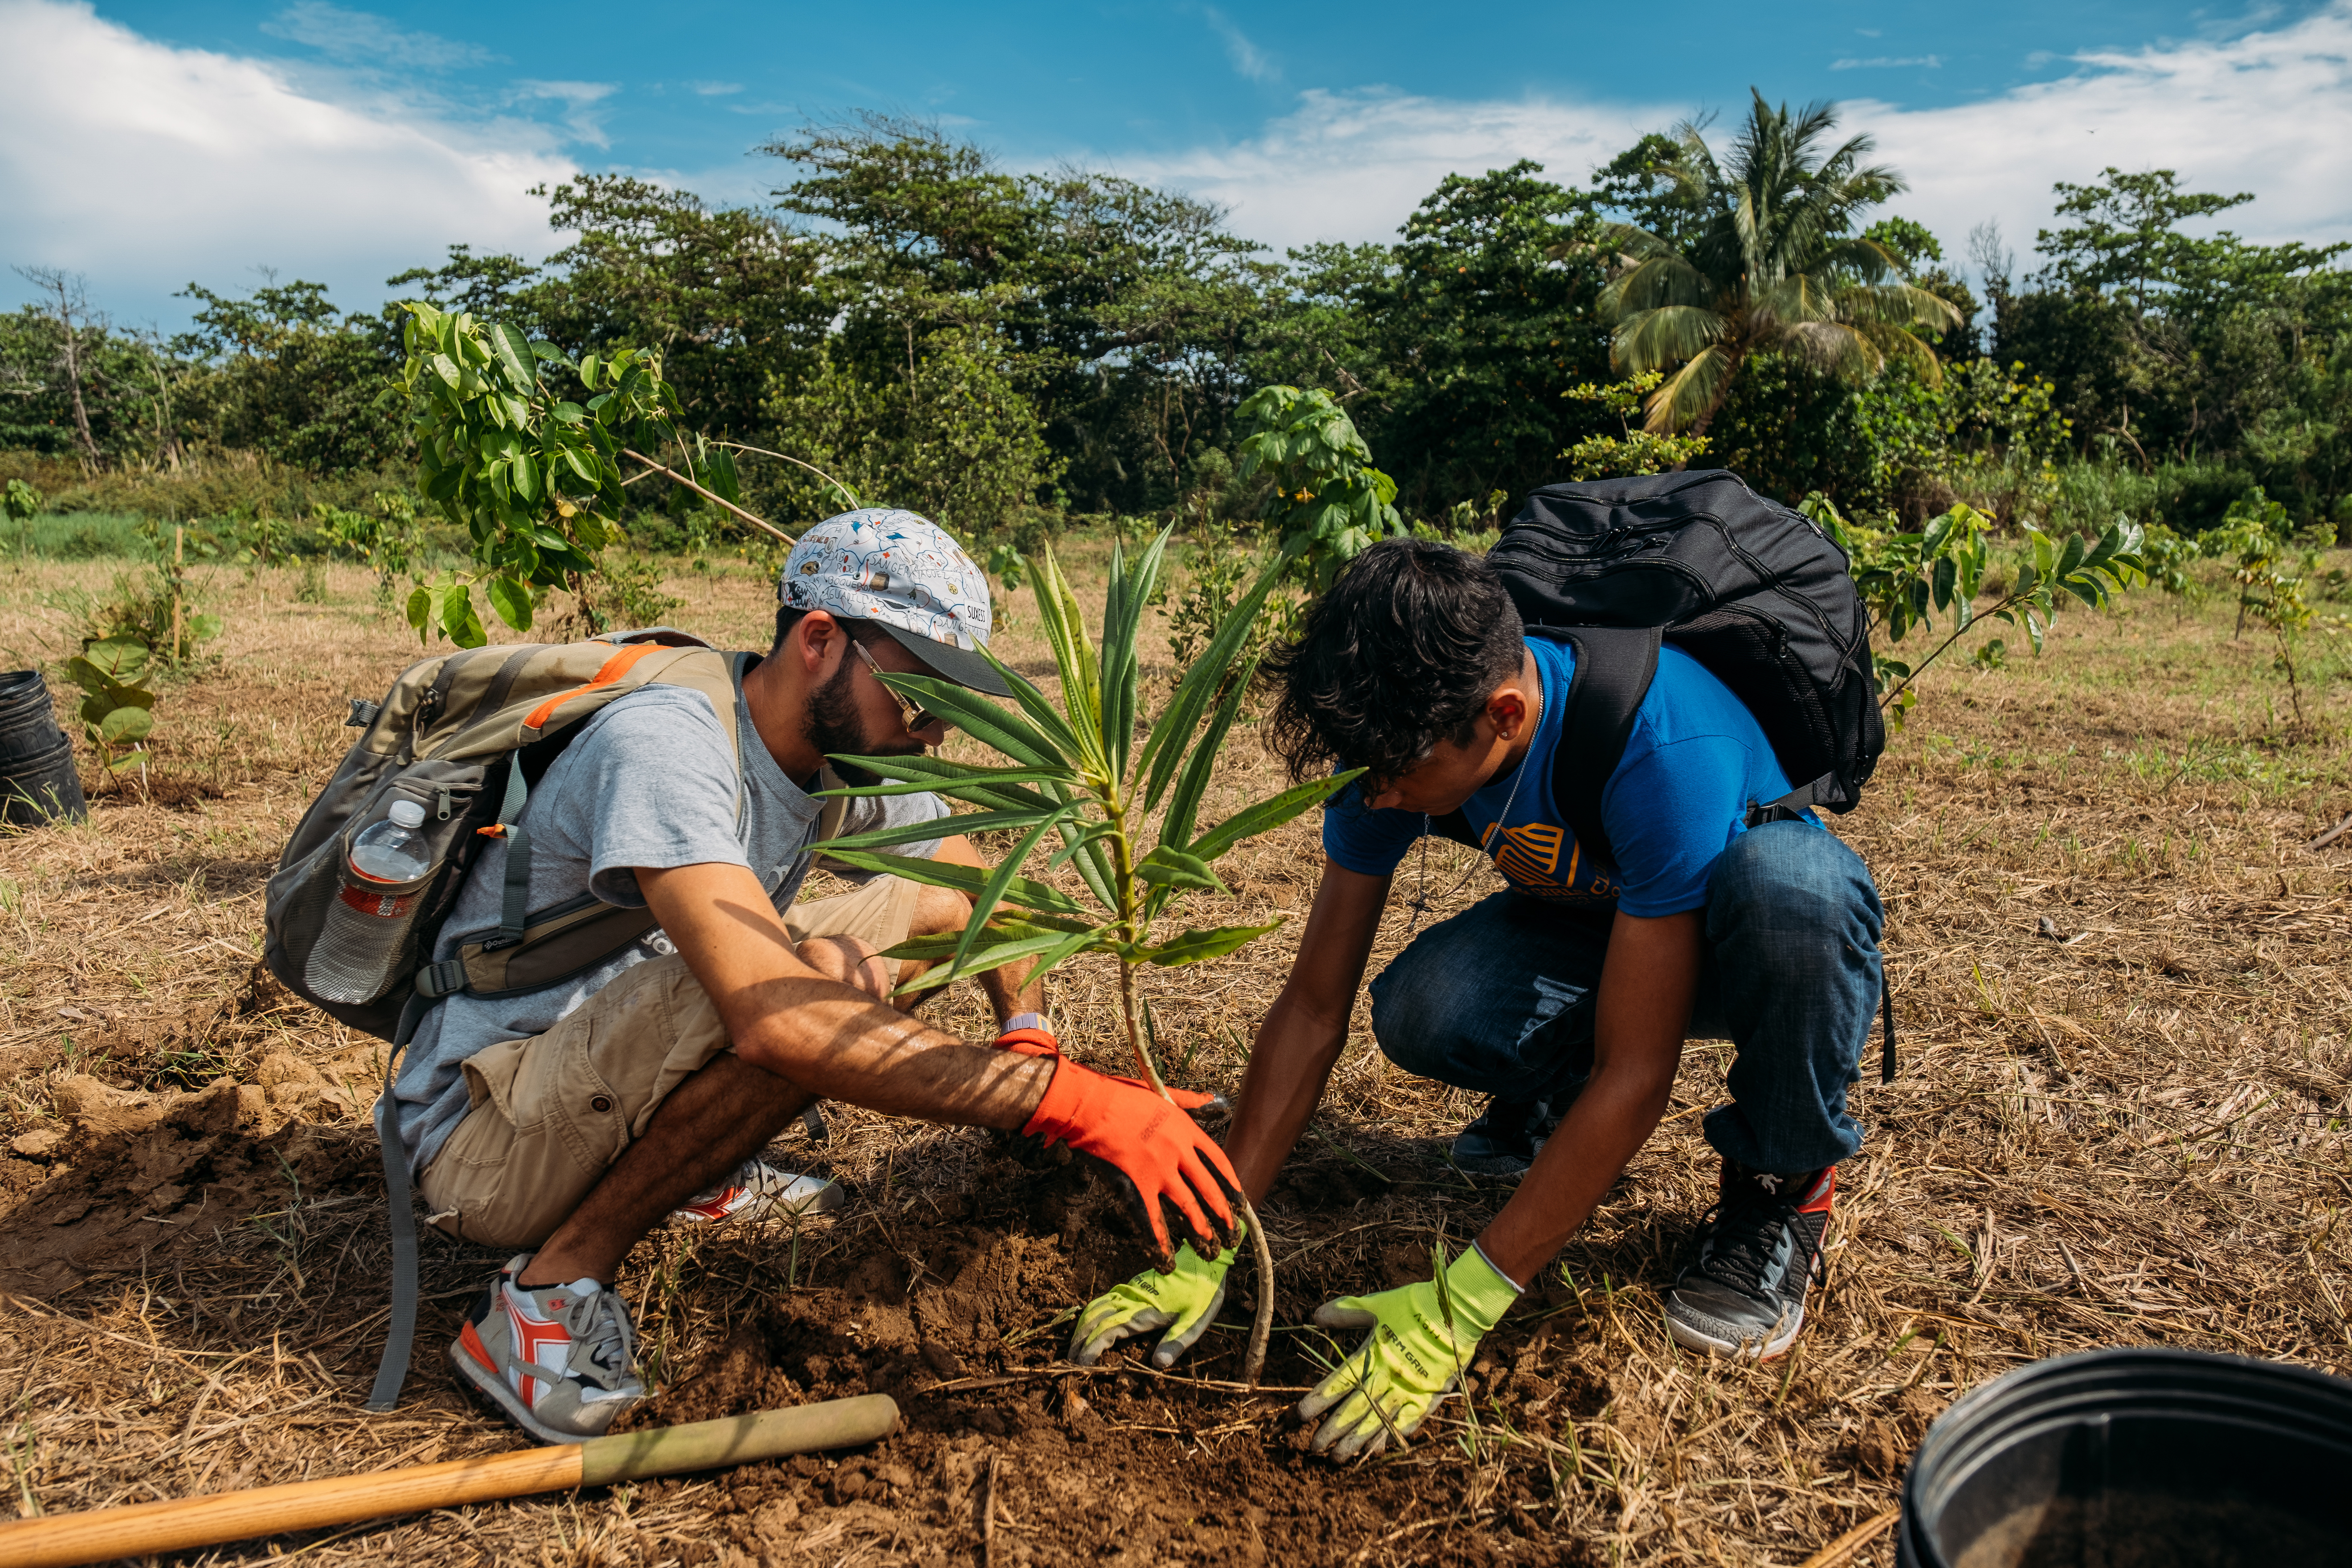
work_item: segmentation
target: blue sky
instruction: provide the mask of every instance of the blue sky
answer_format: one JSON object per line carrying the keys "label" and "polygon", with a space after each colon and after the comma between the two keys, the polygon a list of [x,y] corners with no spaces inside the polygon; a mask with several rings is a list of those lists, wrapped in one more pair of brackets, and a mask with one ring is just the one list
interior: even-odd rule
{"label": "blue sky", "polygon": [[[0,56],[16,60],[0,118],[0,261],[70,267],[119,318],[173,325],[185,309],[170,292],[191,279],[233,292],[266,268],[328,282],[348,305],[373,303],[390,270],[435,259],[452,239],[541,254],[556,242],[526,186],[579,170],[625,169],[729,200],[757,200],[783,170],[750,149],[808,120],[867,107],[935,117],[1021,168],[1080,162],[1182,187],[1233,205],[1236,228],[1273,245],[1385,237],[1440,176],[1533,156],[1570,181],[1642,132],[1707,110],[1736,118],[1752,82],[1775,99],[1835,98],[1916,187],[1896,207],[1929,223],[1957,253],[1969,226],[1991,218],[2021,253],[2047,215],[2050,180],[2092,178],[2103,164],[2177,166],[2201,188],[2253,189],[2261,199],[2230,221],[2265,238],[2352,237],[2352,0],[2303,0],[2251,13],[2168,4],[2049,4],[1571,6],[937,5],[509,5],[0,0]],[[0,304],[24,297],[13,273],[0,279]]]}

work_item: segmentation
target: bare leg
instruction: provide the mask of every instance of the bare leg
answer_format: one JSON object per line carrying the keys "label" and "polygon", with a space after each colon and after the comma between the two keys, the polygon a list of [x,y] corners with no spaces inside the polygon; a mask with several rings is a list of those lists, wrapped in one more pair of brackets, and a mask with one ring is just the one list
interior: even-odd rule
{"label": "bare leg", "polygon": [[[1043,982],[1031,983],[1028,978],[1035,961],[1025,959],[975,976],[990,1003],[999,1026],[1018,1013],[1044,1011]],[[909,936],[960,933],[968,922],[971,909],[971,900],[953,889],[927,886],[920,889],[909,924]],[[910,960],[900,963],[896,984],[904,984],[932,966],[934,961]],[[911,1011],[938,992],[926,992],[896,998],[901,1010]]]}
{"label": "bare leg", "polygon": [[[532,1288],[584,1278],[610,1281],[634,1245],[673,1209],[761,1149],[816,1098],[782,1078],[749,1065],[729,1051],[717,1057],[681,1082],[660,1104],[642,1137],[629,1146],[527,1266],[520,1282]],[[818,937],[798,944],[799,957],[830,976],[879,994],[887,967],[867,944],[848,937]]]}

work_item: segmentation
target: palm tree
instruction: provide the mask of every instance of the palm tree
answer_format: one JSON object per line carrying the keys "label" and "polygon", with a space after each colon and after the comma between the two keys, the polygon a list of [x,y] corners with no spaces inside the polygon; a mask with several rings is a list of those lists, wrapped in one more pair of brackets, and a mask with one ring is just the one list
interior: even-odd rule
{"label": "palm tree", "polygon": [[1748,355],[1778,350],[1847,374],[1877,371],[1890,354],[1911,362],[1932,385],[1940,379],[1934,354],[1909,329],[1958,325],[1958,313],[1948,302],[1910,284],[1905,263],[1886,247],[1848,232],[1854,214],[1908,187],[1893,169],[1860,163],[1875,144],[1868,135],[1854,136],[1822,157],[1818,151],[1836,124],[1835,106],[1813,103],[1793,117],[1785,104],[1774,110],[1752,88],[1753,107],[1727,158],[1718,162],[1693,121],[1676,128],[1675,154],[1658,171],[1697,217],[1694,237],[1680,245],[1633,225],[1618,225],[1605,239],[1622,262],[1601,300],[1616,320],[1612,355],[1621,370],[1636,374],[1679,365],[1646,402],[1645,426],[1654,433],[1705,432]]}

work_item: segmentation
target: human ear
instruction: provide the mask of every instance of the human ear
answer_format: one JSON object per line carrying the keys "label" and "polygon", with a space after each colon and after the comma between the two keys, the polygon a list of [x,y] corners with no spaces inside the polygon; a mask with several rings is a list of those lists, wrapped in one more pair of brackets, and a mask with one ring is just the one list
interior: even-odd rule
{"label": "human ear", "polygon": [[1515,740],[1528,720],[1528,705],[1524,694],[1515,687],[1506,686],[1496,690],[1489,699],[1486,710],[1486,716],[1497,739],[1507,743]]}
{"label": "human ear", "polygon": [[814,609],[804,615],[793,631],[800,641],[800,655],[805,670],[814,675],[828,674],[829,656],[835,659],[846,653],[846,636],[831,613]]}

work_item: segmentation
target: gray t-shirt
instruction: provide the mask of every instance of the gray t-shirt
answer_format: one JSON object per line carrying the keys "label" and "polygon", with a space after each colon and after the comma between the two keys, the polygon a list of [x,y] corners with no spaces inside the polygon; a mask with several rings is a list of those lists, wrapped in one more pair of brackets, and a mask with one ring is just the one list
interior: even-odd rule
{"label": "gray t-shirt", "polygon": [[[650,686],[617,700],[587,722],[535,787],[520,820],[529,831],[531,857],[530,909],[540,910],[590,891],[614,906],[645,907],[633,869],[722,862],[746,866],[759,877],[780,914],[790,906],[808,871],[822,806],[784,774],[760,740],[739,689],[736,721],[742,742],[741,813],[737,810],[737,764],[710,702],[702,693],[674,687]],[[562,983],[524,994],[486,999],[458,993],[425,1015],[404,1057],[394,1088],[399,1131],[415,1172],[425,1170],[469,1107],[462,1062],[492,1044],[541,1035],[629,967],[673,950],[657,929],[605,963]],[[436,961],[453,956],[459,937],[499,923],[508,845],[492,840],[475,863],[436,945]],[[938,795],[923,794],[850,801],[843,834],[943,817],[947,808]],[[937,848],[937,839],[894,847],[893,852],[925,858]]]}

